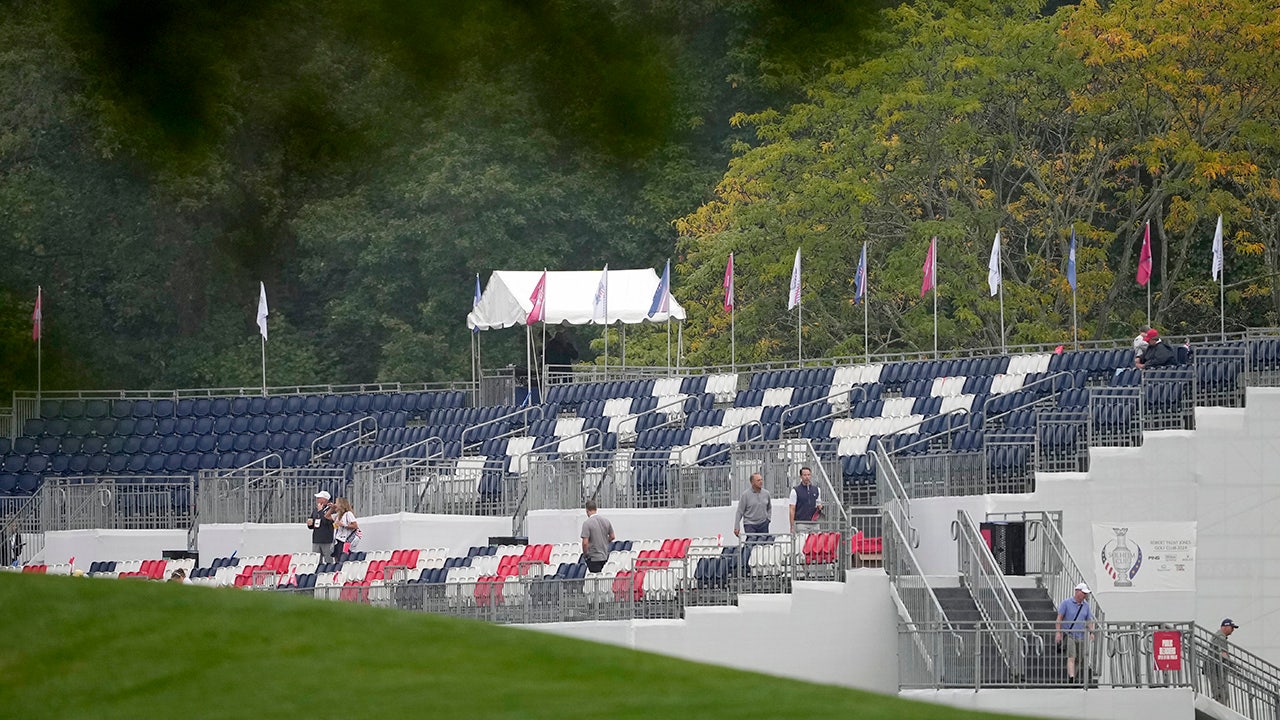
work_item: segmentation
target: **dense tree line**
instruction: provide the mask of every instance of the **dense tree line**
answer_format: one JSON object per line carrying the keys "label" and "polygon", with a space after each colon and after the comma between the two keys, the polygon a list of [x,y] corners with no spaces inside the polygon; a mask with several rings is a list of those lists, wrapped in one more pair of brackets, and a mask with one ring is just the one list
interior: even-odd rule
{"label": "dense tree line", "polygon": [[[983,281],[991,237],[1002,230],[1009,341],[1055,341],[1070,336],[1070,296],[1063,273],[1070,227],[1079,237],[1079,301],[1083,338],[1124,334],[1145,316],[1145,294],[1132,282],[1142,222],[1151,220],[1155,242],[1154,314],[1163,329],[1192,332],[1216,329],[1216,289],[1208,278],[1208,248],[1217,214],[1227,218],[1228,326],[1276,325],[1280,157],[1276,65],[1265,60],[1280,43],[1278,16],[1246,0],[1135,0],[1073,4],[1012,0],[881,2],[485,0],[460,4],[281,0],[238,4],[15,0],[0,29],[0,393],[36,384],[30,317],[36,285],[44,286],[46,388],[256,385],[259,347],[254,322],[257,281],[266,281],[271,307],[270,380],[273,384],[447,379],[467,376],[466,314],[475,274],[500,268],[657,266],[675,256],[675,293],[689,309],[688,361],[727,362],[729,340],[720,287],[726,254],[737,253],[740,360],[791,357],[795,322],[784,306],[794,248],[805,252],[806,354],[862,353],[862,310],[849,303],[859,248],[871,245],[871,351],[930,346],[932,317],[918,293],[925,243],[938,235],[943,345],[997,344],[998,310]],[[654,327],[629,334],[630,359],[663,358],[666,334]],[[522,358],[518,333],[490,333],[483,339],[490,365]]]}
{"label": "dense tree line", "polygon": [[1127,337],[1146,317],[1146,295],[1134,278],[1145,222],[1150,220],[1153,246],[1152,321],[1167,332],[1195,334],[1218,331],[1218,287],[1211,279],[1211,248],[1217,216],[1226,220],[1227,329],[1275,325],[1280,314],[1278,271],[1280,69],[1267,59],[1280,44],[1280,14],[1248,0],[1136,0],[1063,6],[1048,14],[1035,0],[918,0],[886,11],[871,60],[832,63],[830,72],[809,85],[805,103],[737,116],[734,121],[755,131],[755,141],[741,146],[711,201],[679,221],[686,261],[680,268],[693,316],[691,363],[719,362],[728,356],[729,326],[719,291],[726,255],[737,252],[739,359],[758,360],[795,356],[795,315],[784,306],[795,248],[808,256],[804,290],[808,355],[863,353],[863,309],[850,304],[860,247],[870,244],[870,351],[928,349],[932,344],[932,300],[919,294],[925,250],[932,235],[939,238],[940,336],[943,347],[1000,346],[999,306],[985,283],[992,239],[1001,230],[1008,342],[1062,342],[1071,339],[1071,291],[1065,275],[1071,230],[1078,236],[1078,307],[1081,337]]}

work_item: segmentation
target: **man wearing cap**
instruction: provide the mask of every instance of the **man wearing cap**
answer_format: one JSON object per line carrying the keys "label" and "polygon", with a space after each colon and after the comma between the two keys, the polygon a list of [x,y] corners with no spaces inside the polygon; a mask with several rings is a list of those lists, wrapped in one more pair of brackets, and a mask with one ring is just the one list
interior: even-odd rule
{"label": "man wearing cap", "polygon": [[1153,328],[1147,331],[1146,336],[1147,346],[1135,360],[1135,366],[1141,369],[1148,369],[1172,365],[1176,364],[1176,352],[1168,345],[1160,340],[1158,331]]}
{"label": "man wearing cap", "polygon": [[331,496],[329,492],[322,490],[314,495],[317,504],[307,520],[307,527],[312,529],[312,539],[313,551],[319,554],[321,563],[332,554],[334,546],[334,534],[333,509],[330,502]]}
{"label": "man wearing cap", "polygon": [[1080,582],[1074,589],[1073,595],[1063,600],[1059,605],[1055,628],[1055,640],[1060,646],[1063,642],[1065,631],[1068,683],[1074,683],[1076,679],[1076,669],[1079,664],[1083,675],[1087,675],[1087,638],[1092,636],[1093,628],[1093,618],[1088,598],[1091,592],[1087,584]]}
{"label": "man wearing cap", "polygon": [[1211,695],[1214,700],[1223,704],[1227,704],[1229,697],[1229,677],[1231,665],[1229,642],[1229,637],[1239,626],[1230,618],[1224,618],[1221,623],[1218,632],[1214,634],[1210,654],[1206,661],[1205,673],[1208,677]]}

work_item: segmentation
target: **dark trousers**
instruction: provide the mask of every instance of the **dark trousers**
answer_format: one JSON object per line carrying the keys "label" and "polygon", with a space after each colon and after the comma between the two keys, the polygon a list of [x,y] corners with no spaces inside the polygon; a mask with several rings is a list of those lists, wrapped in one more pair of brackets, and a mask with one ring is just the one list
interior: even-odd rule
{"label": "dark trousers", "polygon": [[608,560],[593,560],[587,559],[586,564],[589,572],[598,573],[602,571],[607,561]]}
{"label": "dark trousers", "polygon": [[774,538],[766,535],[769,531],[769,521],[757,524],[743,523],[743,531],[748,534],[746,542],[751,543],[771,542]]}

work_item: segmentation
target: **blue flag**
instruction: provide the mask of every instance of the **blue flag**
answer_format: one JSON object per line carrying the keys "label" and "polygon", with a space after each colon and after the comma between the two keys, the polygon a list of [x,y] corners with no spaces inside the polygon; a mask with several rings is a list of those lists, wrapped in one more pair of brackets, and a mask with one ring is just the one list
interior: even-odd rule
{"label": "blue flag", "polygon": [[1068,260],[1067,271],[1067,278],[1072,291],[1075,292],[1077,287],[1076,268],[1076,236],[1074,226],[1071,231],[1071,241]]}
{"label": "blue flag", "polygon": [[651,305],[647,315],[650,319],[660,312],[669,312],[670,282],[670,262],[668,258],[659,283],[655,291]]}
{"label": "blue flag", "polygon": [[859,262],[855,276],[855,292],[854,303],[856,304],[865,298],[867,269],[866,264],[866,242],[864,241]]}

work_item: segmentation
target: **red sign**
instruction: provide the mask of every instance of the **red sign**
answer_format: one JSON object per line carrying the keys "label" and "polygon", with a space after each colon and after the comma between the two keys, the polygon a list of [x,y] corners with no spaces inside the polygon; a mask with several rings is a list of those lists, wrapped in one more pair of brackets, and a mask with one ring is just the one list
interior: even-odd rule
{"label": "red sign", "polygon": [[1182,667],[1182,634],[1178,631],[1157,631],[1153,633],[1155,666],[1157,670],[1168,671],[1180,671]]}

